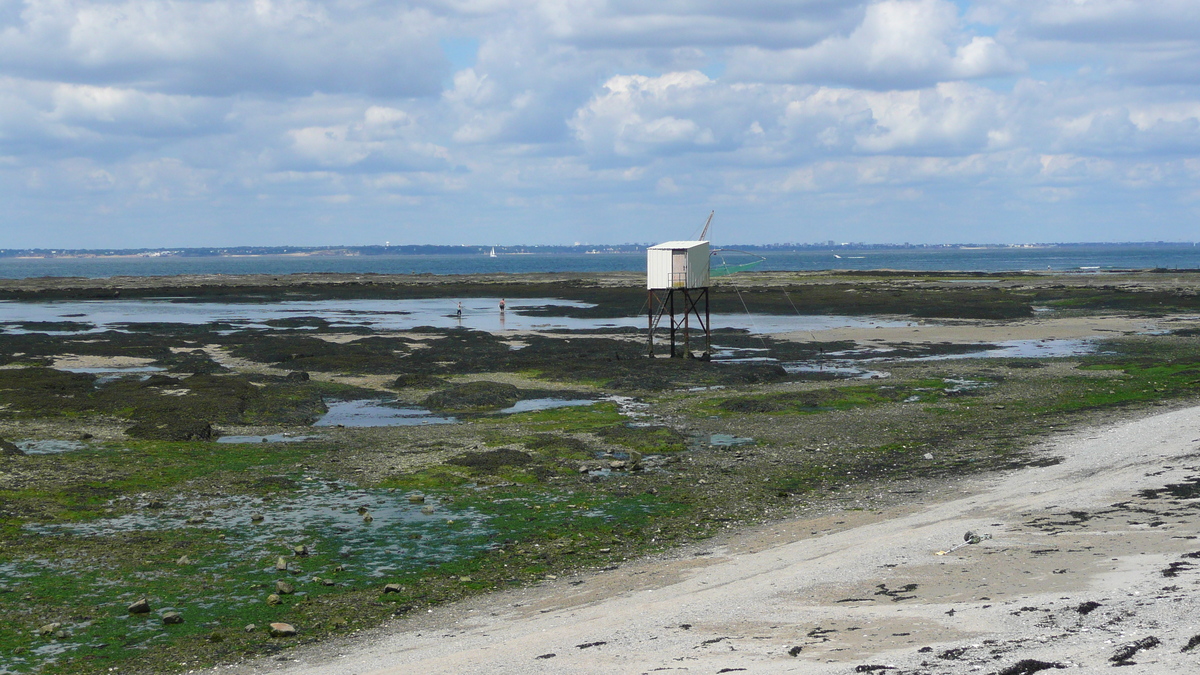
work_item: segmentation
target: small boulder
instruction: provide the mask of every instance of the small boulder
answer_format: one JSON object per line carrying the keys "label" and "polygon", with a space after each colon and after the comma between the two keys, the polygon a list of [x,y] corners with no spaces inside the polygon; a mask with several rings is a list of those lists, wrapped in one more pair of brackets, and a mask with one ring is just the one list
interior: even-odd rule
{"label": "small boulder", "polygon": [[128,612],[131,614],[143,614],[148,613],[152,610],[147,598],[141,598],[128,606]]}
{"label": "small boulder", "polygon": [[255,513],[250,516],[251,522],[257,523],[262,522],[265,518],[264,514],[259,513]]}
{"label": "small boulder", "polygon": [[302,371],[292,371],[287,374],[285,379],[289,382],[306,382],[310,380],[310,376],[308,372]]}
{"label": "small boulder", "polygon": [[184,621],[182,615],[177,612],[170,611],[163,614],[162,619],[162,623],[165,625],[173,625],[182,624]]}
{"label": "small boulder", "polygon": [[279,622],[279,623],[270,623],[270,633],[271,637],[291,637],[297,634],[296,628],[290,624]]}
{"label": "small boulder", "polygon": [[176,564],[182,566],[191,564],[190,558],[186,555],[182,555],[176,562]]}
{"label": "small boulder", "polygon": [[409,502],[414,504],[423,503],[425,502],[425,494],[415,493],[407,496]]}
{"label": "small boulder", "polygon": [[395,593],[399,593],[403,591],[403,586],[397,583],[389,583],[384,586],[383,591],[384,594]]}
{"label": "small boulder", "polygon": [[209,422],[176,418],[172,418],[157,422],[151,421],[143,421],[125,430],[130,437],[148,440],[185,441],[210,441],[217,437]]}
{"label": "small boulder", "polygon": [[289,564],[286,558],[282,556],[278,557],[274,568],[278,571],[287,571]]}
{"label": "small boulder", "polygon": [[58,632],[61,627],[61,623],[52,623],[41,626],[38,633],[42,636],[51,636]]}
{"label": "small boulder", "polygon": [[13,443],[3,438],[0,438],[0,456],[21,456],[26,454],[23,450]]}
{"label": "small boulder", "polygon": [[257,628],[256,624],[251,624],[246,625],[243,630],[247,633],[253,633]]}
{"label": "small boulder", "polygon": [[309,546],[301,544],[293,547],[293,551],[296,556],[308,556],[310,552]]}
{"label": "small boulder", "polygon": [[295,590],[293,585],[284,581],[277,581],[275,586],[277,594],[284,595],[289,595],[294,594]]}
{"label": "small boulder", "polygon": [[435,508],[431,505],[427,505],[421,508],[421,513],[425,515],[431,515],[435,512]]}
{"label": "small boulder", "polygon": [[269,605],[274,606],[278,605],[282,603],[282,598],[278,595],[273,593],[267,596],[266,603]]}
{"label": "small boulder", "polygon": [[423,401],[423,405],[432,410],[456,412],[465,412],[506,408],[515,405],[521,397],[521,391],[512,384],[484,381],[478,381],[456,385],[429,395]]}

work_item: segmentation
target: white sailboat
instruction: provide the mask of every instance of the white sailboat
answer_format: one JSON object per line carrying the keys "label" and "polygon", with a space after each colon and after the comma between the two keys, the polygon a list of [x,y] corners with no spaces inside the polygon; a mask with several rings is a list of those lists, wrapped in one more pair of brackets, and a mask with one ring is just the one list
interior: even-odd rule
{"label": "white sailboat", "polygon": [[494,246],[493,248],[492,246],[489,256],[491,258],[495,258],[497,257]]}

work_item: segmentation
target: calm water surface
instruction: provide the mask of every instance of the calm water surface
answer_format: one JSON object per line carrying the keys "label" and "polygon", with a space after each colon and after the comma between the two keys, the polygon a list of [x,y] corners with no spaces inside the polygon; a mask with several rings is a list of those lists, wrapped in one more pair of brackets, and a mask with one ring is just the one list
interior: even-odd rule
{"label": "calm water surface", "polygon": [[[189,274],[290,274],[294,273],[391,274],[448,274],[645,271],[645,253],[560,253],[487,256],[477,255],[398,255],[323,257],[266,256],[193,258],[100,258],[26,259],[0,258],[0,278],[150,276]],[[1151,245],[1143,246],[1080,246],[1037,248],[961,249],[845,249],[755,252],[767,259],[758,269],[766,271],[897,269],[927,271],[1074,271],[1099,274],[1105,270],[1161,268],[1200,269],[1200,247],[1181,245]],[[730,253],[725,257],[730,265],[745,262],[749,258]],[[714,257],[714,265],[720,265],[723,256]]]}

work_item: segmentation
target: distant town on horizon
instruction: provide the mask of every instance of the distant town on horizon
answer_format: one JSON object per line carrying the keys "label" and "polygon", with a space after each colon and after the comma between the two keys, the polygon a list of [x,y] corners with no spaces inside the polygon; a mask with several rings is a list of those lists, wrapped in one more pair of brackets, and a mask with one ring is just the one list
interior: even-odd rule
{"label": "distant town on horizon", "polygon": [[[490,255],[522,255],[568,253],[589,254],[614,254],[643,252],[651,243],[628,243],[624,244],[522,245],[404,245],[270,246],[189,247],[171,248],[106,248],[92,249],[48,248],[0,249],[0,258],[33,258],[174,257],[311,256],[343,257],[397,255]],[[1015,244],[983,244],[971,243],[935,244],[839,242],[830,241],[815,243],[733,244],[720,248],[747,251],[878,250],[917,249],[926,250],[1072,248],[1095,247],[1195,247],[1196,242],[1062,242]]]}

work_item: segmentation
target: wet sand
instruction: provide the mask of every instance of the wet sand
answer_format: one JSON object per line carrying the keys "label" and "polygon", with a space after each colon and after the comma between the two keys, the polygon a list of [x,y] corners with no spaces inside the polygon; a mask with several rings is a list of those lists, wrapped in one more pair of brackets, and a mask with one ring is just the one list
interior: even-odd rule
{"label": "wet sand", "polygon": [[[921,502],[877,512],[853,511],[753,528],[665,558],[634,561],[612,571],[555,580],[436,609],[350,640],[306,648],[279,659],[219,668],[222,673],[290,672],[300,674],[698,672],[847,673],[859,666],[894,665],[902,672],[953,673],[998,672],[1028,658],[1094,672],[1109,667],[1121,646],[1153,636],[1162,643],[1132,655],[1127,673],[1182,673],[1196,670],[1200,652],[1181,651],[1200,630],[1199,563],[1185,554],[1200,551],[1197,476],[1200,471],[1200,406],[1054,437],[1041,451],[1061,463],[943,485],[915,498]],[[967,531],[976,532],[983,541],[964,544]]]}
{"label": "wet sand", "polygon": [[791,331],[776,333],[775,337],[799,341],[817,340],[822,341],[852,340],[862,343],[989,343],[1024,340],[1061,340],[1112,337],[1142,333],[1161,329],[1180,322],[1122,316],[1091,316],[1063,318],[1034,318],[1026,320],[999,321],[931,320],[914,326],[844,327],[812,331]]}

